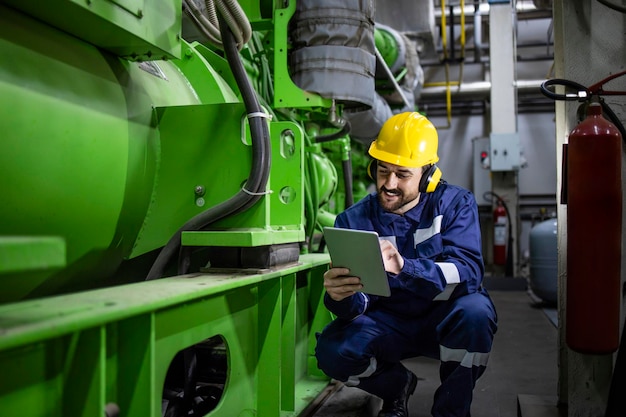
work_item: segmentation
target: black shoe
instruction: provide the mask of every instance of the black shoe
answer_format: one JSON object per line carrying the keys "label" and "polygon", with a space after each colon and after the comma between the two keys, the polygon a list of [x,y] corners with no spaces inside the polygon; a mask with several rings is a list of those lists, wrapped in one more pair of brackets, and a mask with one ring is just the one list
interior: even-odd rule
{"label": "black shoe", "polygon": [[407,369],[407,374],[408,380],[406,384],[402,389],[398,397],[392,400],[385,400],[382,408],[377,417],[409,417],[408,408],[408,402],[410,395],[412,395],[416,388],[417,382],[417,376],[412,372]]}

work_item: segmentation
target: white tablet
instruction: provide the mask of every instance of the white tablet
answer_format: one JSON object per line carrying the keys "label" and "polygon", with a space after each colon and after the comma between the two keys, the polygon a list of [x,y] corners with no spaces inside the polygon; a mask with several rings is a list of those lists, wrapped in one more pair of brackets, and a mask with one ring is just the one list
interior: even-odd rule
{"label": "white tablet", "polygon": [[350,269],[350,275],[359,277],[363,286],[362,292],[375,295],[390,296],[390,290],[380,248],[378,234],[372,231],[368,231],[328,227],[324,227],[324,235],[331,259],[333,267],[344,267]]}

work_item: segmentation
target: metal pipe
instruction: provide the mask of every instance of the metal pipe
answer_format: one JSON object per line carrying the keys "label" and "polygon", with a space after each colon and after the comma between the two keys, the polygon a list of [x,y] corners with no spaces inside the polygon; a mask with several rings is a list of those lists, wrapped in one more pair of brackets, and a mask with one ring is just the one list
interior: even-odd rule
{"label": "metal pipe", "polygon": [[[539,9],[534,6],[531,6],[525,3],[520,3],[518,2],[516,6],[516,18],[519,20],[530,20],[546,18],[552,19],[552,9]],[[487,3],[481,3],[479,9],[480,14],[484,17],[488,16],[490,9],[490,5]],[[433,12],[436,19],[440,18],[442,14],[445,14],[440,7]],[[455,7],[455,15],[460,15],[462,12],[459,7]],[[466,6],[469,10],[463,10],[467,13],[471,13],[470,6]]]}
{"label": "metal pipe", "polygon": [[393,86],[395,91],[399,94],[405,106],[409,108],[411,107],[411,105],[391,72],[390,68],[387,65],[377,48],[375,48],[375,54],[377,62],[377,65],[380,65],[389,79]]}
{"label": "metal pipe", "polygon": [[[469,98],[467,97],[487,99],[489,96],[492,86],[490,81],[478,81],[476,82],[468,82],[460,83],[453,93],[454,97]],[[515,82],[518,94],[534,94],[541,95],[540,86],[546,80],[543,79],[539,80],[519,80]],[[434,86],[432,87],[425,87],[421,89],[419,99],[440,99],[442,95],[446,94],[446,86]]]}
{"label": "metal pipe", "polygon": [[475,0],[474,5],[474,44],[475,46],[474,57],[475,62],[481,62],[481,53],[483,48],[482,39],[482,19],[480,9],[479,0]]}

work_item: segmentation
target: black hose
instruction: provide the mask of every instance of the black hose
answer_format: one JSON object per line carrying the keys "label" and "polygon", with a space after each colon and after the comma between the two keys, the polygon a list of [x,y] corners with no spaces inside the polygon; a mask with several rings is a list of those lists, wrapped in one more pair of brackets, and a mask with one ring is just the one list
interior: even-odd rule
{"label": "black hose", "polygon": [[[271,147],[269,130],[263,117],[250,117],[249,122],[252,141],[252,163],[249,176],[244,186],[248,192],[242,190],[227,200],[210,208],[187,221],[170,239],[162,249],[147,275],[146,280],[161,278],[172,257],[180,250],[182,231],[200,230],[217,221],[228,216],[244,211],[256,203],[262,196],[268,181],[271,163]],[[219,14],[220,28],[225,55],[240,91],[248,114],[258,114],[263,112],[241,61],[234,36]],[[189,264],[188,260],[184,259],[178,273],[186,273]]]}
{"label": "black hose", "polygon": [[[345,190],[344,209],[346,209],[351,206],[354,202],[352,186],[353,182],[352,177],[352,167],[350,158],[349,156],[347,161],[342,161],[342,167]],[[340,130],[331,134],[325,135],[320,135],[315,137],[315,143],[321,143],[327,142],[338,139],[350,134],[351,130],[351,125],[349,121],[345,119],[344,124]]]}
{"label": "black hose", "polygon": [[[571,101],[575,101],[584,102],[578,107],[579,119],[580,121],[584,120],[587,106],[592,100],[594,94],[598,96],[598,100],[601,105],[604,114],[610,122],[614,124],[621,134],[624,143],[626,146],[626,129],[620,120],[600,95],[602,93],[593,93],[586,87],[576,82],[570,80],[554,78],[543,82],[540,87],[542,94],[549,98],[554,100]],[[559,85],[570,89],[576,91],[576,93],[557,94],[549,88],[554,85]]]}
{"label": "black hose", "polygon": [[[585,86],[570,80],[554,78],[544,81],[540,86],[540,90],[544,96],[554,100],[571,101],[584,101],[588,100],[591,94]],[[547,88],[553,85],[561,85],[577,92],[574,94],[570,93],[558,94]],[[581,92],[585,92],[582,95]]]}
{"label": "black hose", "polygon": [[621,12],[622,13],[626,13],[626,8],[620,5],[610,2],[606,0],[596,0],[600,3],[606,6],[615,11]]}
{"label": "black hose", "polygon": [[351,157],[349,152],[347,160],[342,161],[342,167],[344,184],[345,192],[344,205],[344,209],[348,208],[354,204],[353,187],[353,179]]}
{"label": "black hose", "polygon": [[342,137],[348,135],[351,131],[351,126],[350,122],[346,120],[344,124],[340,130],[331,134],[327,135],[321,135],[315,137],[315,143],[321,143],[331,141]]}
{"label": "black hose", "polygon": [[604,113],[606,114],[608,118],[617,128],[622,136],[624,144],[626,144],[626,130],[624,126],[620,120],[604,100],[599,100]]}

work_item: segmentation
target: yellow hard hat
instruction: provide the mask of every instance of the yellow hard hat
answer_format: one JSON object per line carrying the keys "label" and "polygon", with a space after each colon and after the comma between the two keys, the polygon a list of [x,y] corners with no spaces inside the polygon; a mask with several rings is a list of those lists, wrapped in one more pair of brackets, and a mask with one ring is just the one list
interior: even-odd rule
{"label": "yellow hard hat", "polygon": [[386,121],[382,127],[376,140],[371,143],[368,153],[375,159],[392,164],[404,167],[420,167],[436,163],[440,159],[437,155],[438,143],[438,136],[436,128],[425,116],[417,112],[405,112],[393,116]]}

